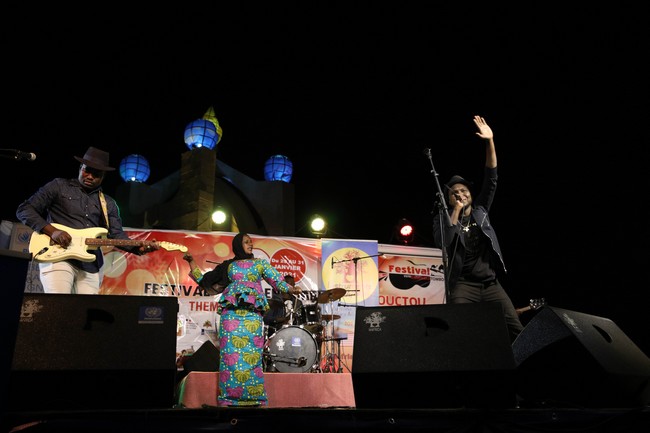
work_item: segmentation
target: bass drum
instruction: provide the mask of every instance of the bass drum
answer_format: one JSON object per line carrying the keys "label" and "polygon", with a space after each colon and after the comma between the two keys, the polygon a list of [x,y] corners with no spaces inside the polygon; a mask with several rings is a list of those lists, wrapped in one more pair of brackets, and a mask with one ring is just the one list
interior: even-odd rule
{"label": "bass drum", "polygon": [[320,350],[313,334],[305,329],[301,326],[286,326],[276,332],[269,338],[265,348],[265,356],[272,365],[274,370],[280,372],[298,373],[311,371],[318,367]]}

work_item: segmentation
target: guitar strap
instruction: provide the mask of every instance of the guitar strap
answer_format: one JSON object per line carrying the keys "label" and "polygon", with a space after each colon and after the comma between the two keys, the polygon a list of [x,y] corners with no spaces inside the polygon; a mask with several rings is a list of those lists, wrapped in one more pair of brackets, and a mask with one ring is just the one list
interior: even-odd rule
{"label": "guitar strap", "polygon": [[107,207],[106,200],[102,191],[99,191],[99,196],[100,202],[102,207],[107,229],[110,229],[109,225],[109,221],[107,211]]}

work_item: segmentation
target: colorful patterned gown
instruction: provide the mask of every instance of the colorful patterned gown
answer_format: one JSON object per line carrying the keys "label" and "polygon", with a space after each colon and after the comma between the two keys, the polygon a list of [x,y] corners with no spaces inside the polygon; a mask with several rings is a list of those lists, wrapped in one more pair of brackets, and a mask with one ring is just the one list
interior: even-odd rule
{"label": "colorful patterned gown", "polygon": [[269,308],[268,301],[261,280],[266,281],[274,290],[288,293],[291,287],[283,280],[283,276],[265,259],[254,258],[233,261],[228,268],[228,275],[231,282],[224,291],[219,301],[218,312],[221,316],[220,321],[220,353],[218,406],[268,406],[268,400],[264,384],[263,361],[264,338],[263,325],[263,315]]}

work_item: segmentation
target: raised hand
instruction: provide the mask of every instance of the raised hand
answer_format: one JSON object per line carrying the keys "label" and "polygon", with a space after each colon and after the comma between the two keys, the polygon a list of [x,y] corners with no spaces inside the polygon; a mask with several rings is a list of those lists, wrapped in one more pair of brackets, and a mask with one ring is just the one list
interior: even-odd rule
{"label": "raised hand", "polygon": [[488,125],[483,117],[476,115],[473,120],[475,124],[479,130],[476,134],[481,138],[486,140],[493,139],[494,135],[491,129]]}

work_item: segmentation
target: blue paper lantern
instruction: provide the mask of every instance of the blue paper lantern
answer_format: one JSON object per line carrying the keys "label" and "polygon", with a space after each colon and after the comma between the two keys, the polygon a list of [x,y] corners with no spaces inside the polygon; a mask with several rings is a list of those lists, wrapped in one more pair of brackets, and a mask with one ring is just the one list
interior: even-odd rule
{"label": "blue paper lantern", "polygon": [[188,148],[192,150],[196,148],[203,147],[210,149],[214,149],[219,139],[219,135],[216,127],[214,123],[205,119],[197,119],[197,120],[190,122],[186,127],[184,131],[184,140]]}
{"label": "blue paper lantern", "polygon": [[142,155],[132,154],[122,159],[119,166],[119,171],[123,180],[127,182],[143,182],[147,181],[150,175],[150,166],[147,160]]}
{"label": "blue paper lantern", "polygon": [[292,177],[293,169],[293,164],[286,156],[280,155],[273,155],[265,162],[264,169],[264,177],[266,181],[281,181],[289,183]]}

